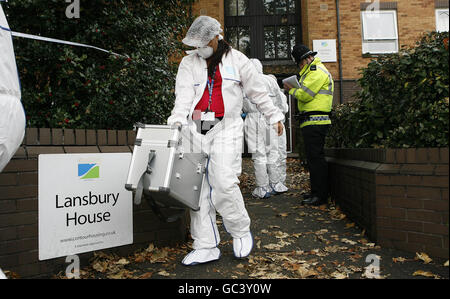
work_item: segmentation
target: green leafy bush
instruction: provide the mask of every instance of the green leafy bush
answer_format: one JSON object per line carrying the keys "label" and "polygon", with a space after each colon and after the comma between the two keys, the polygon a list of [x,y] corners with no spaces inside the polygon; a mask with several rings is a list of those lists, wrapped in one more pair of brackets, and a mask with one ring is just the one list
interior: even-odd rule
{"label": "green leafy bush", "polygon": [[357,95],[356,101],[343,104],[337,107],[332,118],[333,123],[327,142],[327,147],[368,148],[436,147],[448,147],[449,129],[449,60],[448,43],[449,33],[427,33],[413,48],[404,48],[396,54],[384,55],[370,62],[362,72],[362,77],[358,80],[361,90]]}
{"label": "green leafy bush", "polygon": [[27,115],[27,125],[31,127],[60,127],[106,129],[130,129],[137,121],[155,124],[164,123],[173,107],[174,97],[173,89],[176,72],[176,60],[172,57],[179,57],[181,47],[180,38],[191,22],[189,10],[193,0],[138,1],[124,0],[100,0],[80,1],[80,18],[66,18],[66,9],[70,3],[58,0],[19,0],[3,4],[12,30],[27,33],[82,43],[97,46],[129,57],[125,58],[90,49],[19,38],[14,38],[14,44],[22,87],[22,99]]}

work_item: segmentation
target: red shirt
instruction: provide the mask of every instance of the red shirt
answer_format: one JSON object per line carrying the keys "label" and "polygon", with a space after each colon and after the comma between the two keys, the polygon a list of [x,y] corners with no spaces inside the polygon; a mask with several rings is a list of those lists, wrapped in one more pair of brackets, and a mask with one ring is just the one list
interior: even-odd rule
{"label": "red shirt", "polygon": [[[215,117],[223,117],[225,112],[222,93],[222,79],[219,67],[217,67],[216,70],[211,101],[210,111],[215,112]],[[208,84],[206,84],[205,90],[202,97],[196,106],[195,110],[205,111],[208,107],[209,101],[209,95]],[[201,118],[199,117],[194,117],[193,115],[193,120]],[[208,77],[209,82],[211,83],[211,79],[212,78]]]}

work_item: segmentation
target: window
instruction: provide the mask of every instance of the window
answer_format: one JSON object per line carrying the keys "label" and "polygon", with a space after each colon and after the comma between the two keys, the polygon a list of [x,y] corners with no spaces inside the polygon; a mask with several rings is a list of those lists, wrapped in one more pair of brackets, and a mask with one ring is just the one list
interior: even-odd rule
{"label": "window", "polygon": [[301,33],[300,0],[225,0],[225,39],[230,42],[234,49],[238,49],[249,57],[257,58],[263,61],[276,61],[285,60],[287,64],[291,62],[290,55],[291,50],[294,45],[301,40]]}
{"label": "window", "polygon": [[293,26],[265,26],[264,29],[264,59],[290,59],[290,53],[292,48],[296,42],[296,38],[297,27]]}
{"label": "window", "polygon": [[295,2],[297,1],[281,0],[263,0],[264,9],[266,14],[269,15],[277,15],[282,14],[291,13],[295,14],[296,3]]}
{"label": "window", "polygon": [[226,0],[225,3],[225,7],[226,11],[225,14],[229,16],[241,16],[246,15],[247,10],[248,6],[248,1],[250,0]]}
{"label": "window", "polygon": [[449,10],[448,8],[446,9],[436,9],[436,31],[439,32],[448,32],[449,30]]}
{"label": "window", "polygon": [[231,27],[227,28],[227,41],[230,42],[233,47],[248,56],[250,55],[250,36],[249,27],[247,26],[245,27]]}
{"label": "window", "polygon": [[394,53],[398,52],[398,40],[397,19],[396,10],[383,10],[379,11],[361,11],[362,26],[363,46],[362,44],[363,53],[378,54]]}

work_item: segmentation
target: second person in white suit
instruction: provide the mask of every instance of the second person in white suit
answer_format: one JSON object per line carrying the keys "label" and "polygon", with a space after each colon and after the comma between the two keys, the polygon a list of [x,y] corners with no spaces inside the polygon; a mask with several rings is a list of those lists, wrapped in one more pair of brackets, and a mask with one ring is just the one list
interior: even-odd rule
{"label": "second person in white suit", "polygon": [[[254,166],[254,170],[256,186],[252,193],[253,197],[266,198],[273,194],[286,192],[289,189],[284,185],[286,177],[286,135],[284,129],[282,135],[279,137],[269,124],[263,114],[258,110],[256,105],[249,101],[249,97],[245,96],[244,105],[243,110],[246,114],[244,125],[245,131],[245,135],[249,153],[251,153]],[[284,114],[288,112],[288,107],[285,95],[280,89],[274,76],[263,74],[263,67],[259,59],[250,59],[260,76],[259,80],[264,84],[274,105]]]}

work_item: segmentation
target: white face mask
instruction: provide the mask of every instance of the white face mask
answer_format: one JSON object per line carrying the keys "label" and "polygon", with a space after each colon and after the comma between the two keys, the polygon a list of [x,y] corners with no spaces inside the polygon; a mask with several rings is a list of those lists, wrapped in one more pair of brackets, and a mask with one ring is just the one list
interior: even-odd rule
{"label": "white face mask", "polygon": [[212,47],[206,46],[207,47],[198,48],[198,54],[205,59],[207,59],[212,56],[214,51]]}

